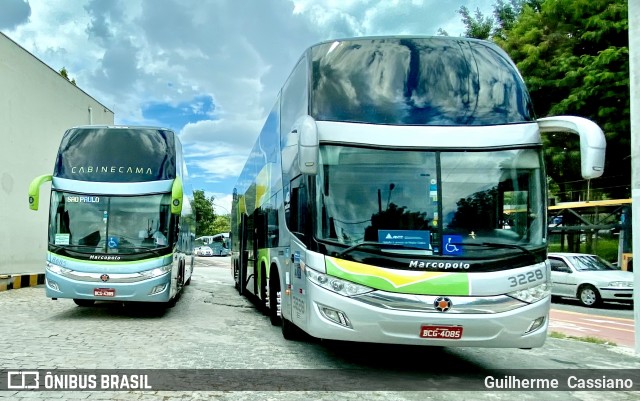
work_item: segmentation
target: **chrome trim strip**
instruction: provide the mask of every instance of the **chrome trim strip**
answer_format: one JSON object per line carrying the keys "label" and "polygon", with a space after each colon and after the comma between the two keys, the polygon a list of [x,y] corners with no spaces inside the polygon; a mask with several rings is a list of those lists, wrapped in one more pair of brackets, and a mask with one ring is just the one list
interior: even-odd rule
{"label": "chrome trim strip", "polygon": [[[346,143],[355,144],[366,142],[371,145],[398,147],[407,148],[411,147],[450,148],[486,148],[488,143],[495,147],[506,146],[524,146],[541,144],[539,126],[536,121],[513,124],[507,124],[484,126],[393,126],[393,135],[388,135],[388,127],[380,124],[366,124],[346,122],[317,121],[318,136],[320,142]],[[367,136],[362,136],[362,126],[366,126]],[[419,140],[415,138],[429,138]]]}
{"label": "chrome trim strip", "polygon": [[529,304],[505,295],[476,297],[458,296],[452,296],[448,297],[452,303],[452,308],[445,312],[440,312],[435,309],[434,302],[439,296],[406,294],[394,293],[382,291],[372,292],[352,297],[352,299],[357,300],[372,306],[393,310],[397,310],[428,313],[465,314],[494,314],[513,310]]}
{"label": "chrome trim strip", "polygon": [[143,275],[139,273],[116,273],[108,274],[109,280],[105,282],[100,279],[102,275],[108,273],[96,273],[72,271],[60,272],[61,273],[50,271],[54,274],[77,281],[101,283],[106,285],[112,283],[133,283],[157,278],[170,273],[169,271],[161,275],[152,277]]}
{"label": "chrome trim strip", "polygon": [[52,188],[58,190],[99,195],[146,195],[154,193],[164,193],[171,192],[172,186],[174,180],[166,180],[142,182],[119,183],[105,182],[94,182],[66,179],[57,177],[53,177],[52,182]]}

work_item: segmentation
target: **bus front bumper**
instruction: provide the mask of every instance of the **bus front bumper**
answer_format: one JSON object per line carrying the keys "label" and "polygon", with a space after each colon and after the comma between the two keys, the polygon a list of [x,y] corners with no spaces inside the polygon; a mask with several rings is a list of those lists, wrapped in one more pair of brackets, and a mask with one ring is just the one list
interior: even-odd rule
{"label": "bus front bumper", "polygon": [[45,280],[46,296],[50,298],[60,298],[87,299],[99,301],[140,302],[166,302],[170,301],[171,273],[167,272],[159,276],[133,281],[129,278],[128,282],[123,276],[129,277],[130,275],[110,274],[106,281],[95,277],[91,274],[76,272],[67,272],[60,274],[55,273],[47,269],[45,273]]}
{"label": "bus front bumper", "polygon": [[[416,345],[459,347],[524,348],[540,347],[546,342],[550,301],[549,295],[536,303],[528,304],[517,301],[517,307],[512,303],[497,311],[487,312],[480,308],[471,313],[456,313],[456,303],[463,297],[449,297],[453,300],[451,309],[444,312],[437,312],[432,305],[425,305],[425,311],[416,310],[410,304],[390,301],[373,297],[345,297],[311,284],[307,290],[313,293],[305,299],[312,300],[305,310],[308,316],[295,322],[311,335],[318,338],[348,341]],[[293,305],[300,304],[299,300],[293,299]]]}

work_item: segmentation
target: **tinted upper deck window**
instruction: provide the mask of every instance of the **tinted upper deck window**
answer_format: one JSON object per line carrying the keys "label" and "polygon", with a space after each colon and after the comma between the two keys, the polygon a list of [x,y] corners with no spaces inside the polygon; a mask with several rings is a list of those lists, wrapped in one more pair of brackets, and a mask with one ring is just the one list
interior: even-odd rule
{"label": "tinted upper deck window", "polygon": [[176,169],[175,139],[172,131],[156,129],[99,127],[101,128],[75,128],[66,132],[61,143],[54,170],[54,176],[68,179],[103,182],[136,182],[175,179]]}
{"label": "tinted upper deck window", "polygon": [[432,38],[375,38],[339,41],[317,45],[311,49],[311,81],[310,105],[311,115],[318,120],[355,122],[381,124],[423,125],[490,125],[527,122],[534,120],[532,105],[524,83],[514,64],[502,50],[492,43],[458,38],[436,37]]}

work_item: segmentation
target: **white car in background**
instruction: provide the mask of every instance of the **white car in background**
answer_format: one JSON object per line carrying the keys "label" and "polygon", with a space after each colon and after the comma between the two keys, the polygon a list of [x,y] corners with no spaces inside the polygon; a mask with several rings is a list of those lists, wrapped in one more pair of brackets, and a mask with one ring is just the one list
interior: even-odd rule
{"label": "white car in background", "polygon": [[194,249],[195,256],[213,256],[213,252],[212,249],[208,246],[199,246]]}
{"label": "white car in background", "polygon": [[633,272],[623,271],[609,263],[597,255],[576,253],[549,253],[548,258],[551,264],[552,296],[576,298],[585,306],[591,307],[599,305],[604,301],[632,302],[633,298]]}

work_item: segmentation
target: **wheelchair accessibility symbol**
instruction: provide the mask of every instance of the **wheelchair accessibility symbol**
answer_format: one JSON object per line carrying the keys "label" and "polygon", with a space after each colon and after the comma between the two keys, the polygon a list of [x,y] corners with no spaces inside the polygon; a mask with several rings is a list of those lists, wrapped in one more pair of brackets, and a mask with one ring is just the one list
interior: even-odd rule
{"label": "wheelchair accessibility symbol", "polygon": [[118,238],[119,237],[109,237],[108,240],[108,246],[111,250],[112,249],[118,248],[119,243]]}
{"label": "wheelchair accessibility symbol", "polygon": [[462,236],[458,235],[444,235],[443,238],[444,243],[443,244],[443,254],[448,255],[460,255],[462,252],[462,248],[460,244],[462,243]]}

